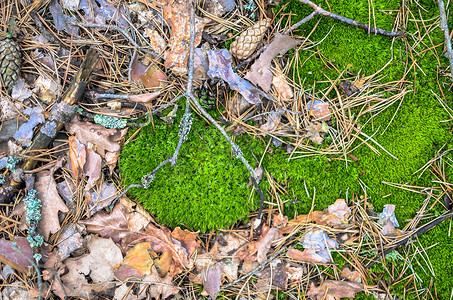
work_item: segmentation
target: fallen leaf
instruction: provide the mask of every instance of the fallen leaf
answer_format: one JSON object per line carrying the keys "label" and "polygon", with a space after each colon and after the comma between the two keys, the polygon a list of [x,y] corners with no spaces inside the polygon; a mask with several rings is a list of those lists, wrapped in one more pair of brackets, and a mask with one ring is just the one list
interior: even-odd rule
{"label": "fallen leaf", "polygon": [[149,27],[145,28],[144,36],[148,38],[149,38],[152,51],[153,51],[157,54],[161,54],[165,50],[167,45],[165,39],[159,34],[158,30],[149,28],[147,28]]}
{"label": "fallen leaf", "polygon": [[324,134],[328,132],[329,126],[325,123],[311,123],[304,129],[307,131],[305,135],[306,138],[309,138],[309,140],[316,144],[320,145],[323,143],[324,139]]}
{"label": "fallen leaf", "polygon": [[211,296],[212,299],[216,299],[218,294],[220,291],[220,286],[223,273],[223,269],[221,264],[217,263],[216,264],[212,266],[208,266],[203,270],[202,275],[203,292],[208,295]]}
{"label": "fallen leaf", "polygon": [[62,0],[62,5],[66,8],[74,11],[79,9],[80,0]]}
{"label": "fallen leaf", "polygon": [[146,291],[149,285],[145,284],[140,284],[140,286],[143,286],[136,291],[136,289],[131,289],[130,284],[124,283],[120,285],[120,286],[115,288],[115,292],[114,297],[113,299],[118,300],[139,300],[146,299],[147,297]]}
{"label": "fallen leaf", "polygon": [[13,242],[9,241],[2,239],[0,241],[0,262],[4,263],[21,272],[27,274],[30,269],[32,268],[32,264],[29,262],[34,260],[33,256],[33,252],[27,239],[20,237],[15,237],[14,242],[17,243],[17,247],[21,250],[23,254],[14,249]]}
{"label": "fallen leaf", "polygon": [[286,273],[286,270],[284,265],[280,259],[276,259],[270,263],[270,265],[265,268],[257,275],[258,279],[256,285],[257,290],[262,293],[268,293],[273,286],[285,290],[287,289],[288,277]]}
{"label": "fallen leaf", "polygon": [[168,274],[172,260],[172,252],[170,251],[165,251],[159,258],[155,260],[154,265],[160,277],[163,278]]}
{"label": "fallen leaf", "polygon": [[279,235],[278,229],[274,227],[272,227],[260,242],[257,251],[257,261],[261,264],[265,262],[267,253],[268,252],[270,248],[272,243],[277,239],[278,239]]}
{"label": "fallen leaf", "polygon": [[[55,65],[54,61],[50,56],[46,55],[45,55],[37,49],[35,49],[35,51],[33,53],[33,59],[38,62],[42,64],[48,68],[53,71],[55,69]],[[45,44],[49,41],[46,41],[46,42],[42,44]]]}
{"label": "fallen leaf", "polygon": [[184,248],[185,248],[187,252],[189,257],[193,254],[196,249],[196,248],[200,246],[200,241],[197,241],[198,233],[199,232],[191,232],[187,229],[183,230],[179,227],[176,227],[171,234],[171,237],[179,241]]}
{"label": "fallen leaf", "polygon": [[38,77],[38,78],[35,82],[33,92],[37,94],[41,101],[42,100],[45,104],[50,104],[54,103],[61,94],[61,87],[52,79],[42,75]]}
{"label": "fallen leaf", "polygon": [[158,228],[151,224],[149,224],[139,232],[135,231],[131,231],[128,227],[129,212],[124,206],[117,204],[110,215],[103,212],[98,213],[92,218],[88,220],[78,221],[82,224],[87,225],[87,231],[97,233],[103,237],[110,238],[124,246],[129,245],[134,245],[143,242],[149,242],[153,251],[162,253],[167,251],[171,251],[173,260],[175,263],[175,268],[170,270],[172,276],[180,272],[185,267],[192,267],[193,261],[187,257],[187,252],[178,241],[172,239],[170,230],[167,228]]}
{"label": "fallen leaf", "polygon": [[16,142],[21,144],[27,147],[31,145],[32,140],[35,127],[39,124],[44,123],[45,119],[42,113],[41,107],[37,106],[33,108],[27,108],[23,113],[30,116],[29,121],[21,125],[18,131],[15,133],[14,138]]}
{"label": "fallen leaf", "polygon": [[276,110],[278,111],[271,111],[269,114],[267,123],[264,124],[260,126],[260,129],[266,132],[271,132],[277,129],[278,126],[281,120],[281,117],[284,112],[284,110],[280,108]]}
{"label": "fallen leaf", "polygon": [[115,21],[121,28],[125,28],[130,25],[125,17],[125,11],[123,5],[115,5],[107,0],[80,0],[79,8],[82,9],[85,13],[84,17],[87,22],[93,22],[99,24],[105,24],[111,21]]}
{"label": "fallen leaf", "polygon": [[16,101],[22,102],[32,96],[32,91],[30,90],[28,85],[22,77],[19,77],[11,92],[11,98]]}
{"label": "fallen leaf", "polygon": [[273,216],[273,226],[279,228],[283,227],[284,225],[285,227],[288,222],[288,217],[283,215],[284,214],[279,213],[275,213]]}
{"label": "fallen leaf", "polygon": [[162,92],[152,92],[154,93],[150,93],[138,95],[131,95],[129,99],[131,102],[140,103],[147,103],[157,98],[161,93]]}
{"label": "fallen leaf", "polygon": [[102,160],[101,156],[94,151],[90,146],[86,151],[86,162],[84,166],[83,167],[83,171],[85,175],[89,177],[89,178],[85,186],[85,190],[88,190],[92,188],[100,177],[101,177]]}
{"label": "fallen leaf", "polygon": [[379,219],[378,224],[382,226],[381,234],[386,235],[390,235],[397,234],[397,229],[395,228],[399,227],[399,225],[397,220],[395,216],[395,210],[396,206],[392,204],[385,204],[384,207],[383,212],[378,215]]}
{"label": "fallen leaf", "polygon": [[116,198],[117,194],[117,190],[114,183],[109,183],[104,181],[98,190],[91,190],[86,192],[85,197],[88,204],[89,216],[93,215],[97,212],[110,205],[112,201]]}
{"label": "fallen leaf", "polygon": [[30,299],[30,294],[27,287],[25,286],[23,282],[19,281],[16,281],[5,285],[2,290],[0,296],[1,296],[6,300],[17,300]]}
{"label": "fallen leaf", "polygon": [[61,198],[58,193],[56,184],[52,174],[49,171],[45,170],[36,174],[35,188],[38,192],[37,198],[41,200],[42,209],[41,207],[41,219],[38,224],[38,233],[42,235],[46,242],[49,238],[50,234],[56,233],[61,229],[59,221],[59,212],[67,213],[69,210]]}
{"label": "fallen leaf", "polygon": [[287,252],[287,257],[288,257],[297,261],[307,262],[318,263],[326,263],[330,262],[330,258],[327,252],[325,251],[317,251],[310,249],[305,249],[301,251],[297,249],[289,249]]}
{"label": "fallen leaf", "polygon": [[179,288],[173,285],[172,277],[169,273],[164,279],[159,276],[154,266],[151,269],[151,274],[144,277],[142,281],[145,282],[150,282],[155,283],[150,285],[149,290],[149,295],[150,299],[165,299],[173,295],[175,295],[179,292]]}
{"label": "fallen leaf", "polygon": [[237,91],[251,104],[261,103],[259,96],[259,92],[257,88],[252,85],[252,84],[235,73],[234,72],[231,66],[232,61],[232,57],[229,51],[225,49],[221,49],[219,50],[209,50],[208,53],[209,67],[208,76],[213,79],[216,78],[221,78],[229,84],[230,89]]}
{"label": "fallen leaf", "polygon": [[69,149],[68,153],[69,159],[69,169],[72,173],[76,181],[79,177],[79,172],[83,169],[86,162],[86,146],[79,142],[75,136],[69,136],[68,139]]}
{"label": "fallen leaf", "polygon": [[285,267],[285,272],[288,277],[288,282],[295,282],[300,283],[304,277],[308,272],[307,273],[307,268],[304,266],[298,266],[296,267],[289,264],[288,263]]}
{"label": "fallen leaf", "polygon": [[244,98],[241,94],[237,93],[232,97],[228,97],[226,101],[227,101],[226,104],[228,112],[232,117],[233,118],[235,118],[239,117],[245,113],[251,106],[252,108],[252,104]]}
{"label": "fallen leaf", "polygon": [[120,152],[120,146],[119,142],[113,140],[120,131],[117,129],[108,129],[101,125],[88,122],[84,122],[75,117],[70,123],[66,124],[66,130],[71,134],[75,134],[77,140],[86,146],[88,146],[88,143],[95,145],[96,151],[103,159],[107,152]]}
{"label": "fallen leaf", "polygon": [[149,89],[156,88],[160,88],[164,86],[167,80],[166,74],[162,72],[159,68],[152,64],[147,69],[145,73],[139,77],[140,80],[144,86],[144,87]]}
{"label": "fallen leaf", "polygon": [[346,228],[348,225],[348,218],[351,212],[350,208],[347,205],[344,199],[337,199],[334,204],[331,205],[321,213],[318,213],[313,216],[313,221],[320,225],[326,225],[330,226],[334,228]]}
{"label": "fallen leaf", "polygon": [[286,77],[282,74],[281,73],[272,77],[272,84],[274,87],[279,97],[282,101],[286,101],[290,100],[293,96],[292,88],[290,86],[287,81]]}
{"label": "fallen leaf", "polygon": [[278,54],[282,55],[301,42],[294,39],[289,36],[281,34],[276,31],[275,37],[260,56],[254,63],[251,67],[251,71],[246,74],[245,78],[254,84],[260,86],[267,93],[270,89],[273,78],[273,75],[270,69],[272,61]]}
{"label": "fallen leaf", "polygon": [[341,275],[345,277],[347,279],[352,282],[361,283],[361,274],[357,271],[351,271],[348,267],[344,267],[341,271]]}
{"label": "fallen leaf", "polygon": [[194,81],[198,81],[208,79],[208,77],[207,73],[209,68],[209,64],[207,55],[207,51],[204,51],[203,48],[195,48],[194,51],[194,71],[193,78],[194,76]]}
{"label": "fallen leaf", "polygon": [[[151,249],[151,245],[147,242],[137,244],[131,249],[127,253],[120,267],[116,270],[114,274],[119,280],[124,281],[132,277],[140,278],[151,273],[151,268],[154,264],[153,260],[150,256],[149,250]],[[137,274],[135,274],[132,272],[127,272],[125,266],[135,269]]]}
{"label": "fallen leaf", "polygon": [[65,15],[61,6],[58,2],[57,0],[53,0],[50,4],[49,6],[49,10],[53,18],[55,26],[56,29],[60,31],[61,30],[66,30],[70,35],[79,36],[79,30],[77,26],[71,24],[72,22],[76,22],[77,21],[74,17]]}
{"label": "fallen leaf", "polygon": [[13,119],[17,118],[19,116],[19,112],[23,111],[22,105],[20,103],[16,102],[12,102],[2,97],[0,97],[0,115],[2,120],[6,120]]}
{"label": "fallen leaf", "polygon": [[[90,293],[101,291],[116,284],[110,282],[114,279],[114,266],[122,262],[123,258],[120,250],[111,239],[105,239],[93,236],[87,246],[90,252],[89,253],[77,258],[69,258],[65,261],[65,265],[68,269],[68,273],[62,276],[61,275],[61,280],[70,291],[68,296],[90,298]],[[89,284],[85,276],[89,276],[93,283]]]}
{"label": "fallen leaf", "polygon": [[78,249],[83,247],[83,239],[81,234],[83,233],[83,227],[77,224],[73,224],[67,228],[63,232],[58,239],[57,244],[58,249],[57,252],[61,260],[66,259],[74,251]]}
{"label": "fallen leaf", "polygon": [[344,298],[354,298],[356,293],[360,292],[364,290],[363,284],[342,281],[326,280],[321,284],[317,288],[313,282],[310,283],[310,288],[307,294],[308,297],[319,300],[324,299],[328,300],[332,300]]}
{"label": "fallen leaf", "polygon": [[331,113],[329,109],[329,104],[318,100],[314,100],[314,101],[310,100],[307,104],[307,110],[315,119],[315,121],[323,122],[328,121],[331,119]]}
{"label": "fallen leaf", "polygon": [[346,96],[351,97],[355,97],[359,94],[360,90],[359,89],[355,84],[348,80],[344,81],[342,81],[339,85],[340,88]]}
{"label": "fallen leaf", "polygon": [[[187,74],[187,60],[189,55],[190,39],[190,2],[183,0],[163,0],[163,17],[171,29],[171,33],[168,45],[169,50],[166,51],[165,56],[165,67],[170,69],[178,75]],[[203,29],[208,21],[195,16],[195,27],[194,48],[200,43]]]}

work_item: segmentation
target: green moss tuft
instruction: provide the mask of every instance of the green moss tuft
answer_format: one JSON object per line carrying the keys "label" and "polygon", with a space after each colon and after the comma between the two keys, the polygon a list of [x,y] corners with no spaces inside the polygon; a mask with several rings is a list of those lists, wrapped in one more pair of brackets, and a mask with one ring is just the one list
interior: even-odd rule
{"label": "green moss tuft", "polygon": [[[164,224],[173,227],[182,224],[194,230],[206,231],[229,226],[246,216],[252,210],[257,208],[256,202],[248,200],[252,188],[246,188],[248,181],[248,172],[241,162],[231,156],[230,146],[213,126],[208,126],[204,120],[195,119],[187,141],[183,144],[178,161],[175,167],[168,165],[163,168],[156,174],[156,178],[148,189],[133,189],[130,194],[141,203]],[[166,125],[159,121],[154,124],[154,129],[150,126],[144,127],[137,138],[124,147],[120,157],[120,169],[124,184],[127,185],[140,182],[142,176],[150,172],[161,162],[172,155],[178,142],[178,123],[181,116],[182,108],[177,119],[172,125]]]}

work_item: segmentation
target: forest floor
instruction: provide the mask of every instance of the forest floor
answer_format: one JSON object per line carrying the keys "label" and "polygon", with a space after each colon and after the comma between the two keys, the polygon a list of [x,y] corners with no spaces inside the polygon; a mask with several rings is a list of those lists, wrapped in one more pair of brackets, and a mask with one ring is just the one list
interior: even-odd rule
{"label": "forest floor", "polygon": [[[9,51],[17,43],[23,56],[18,80],[3,86],[1,94],[0,167],[2,171],[0,242],[0,299],[50,298],[123,299],[181,298],[254,299],[345,298],[372,299],[449,299],[453,296],[452,164],[453,81],[436,1],[346,1],[260,1],[206,0],[191,6],[192,1],[166,0],[161,2],[90,0],[29,2],[4,1],[0,4],[2,32],[0,68],[16,58]],[[374,34],[326,16],[311,15],[316,4],[337,15],[392,32],[405,33],[394,37]],[[43,127],[55,132],[47,146],[41,146]],[[309,15],[309,20],[295,28],[290,27]],[[240,41],[248,31],[252,43]],[[61,119],[59,107],[71,117]],[[76,79],[87,74],[87,85]],[[453,30],[451,17],[446,24]],[[59,128],[53,120],[64,122]],[[79,104],[72,110],[68,104]]]}

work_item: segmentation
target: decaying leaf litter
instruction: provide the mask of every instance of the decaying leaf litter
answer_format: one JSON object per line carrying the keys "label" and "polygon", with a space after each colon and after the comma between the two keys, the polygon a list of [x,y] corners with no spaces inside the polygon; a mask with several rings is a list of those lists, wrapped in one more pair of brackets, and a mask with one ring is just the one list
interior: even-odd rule
{"label": "decaying leaf litter", "polygon": [[[382,296],[389,292],[386,283],[370,277],[367,268],[383,255],[407,261],[407,268],[400,274],[390,274],[394,278],[401,278],[411,267],[411,260],[392,250],[427,228],[417,226],[430,201],[426,201],[419,213],[404,229],[398,229],[393,205],[387,205],[382,213],[375,213],[365,194],[347,200],[338,199],[324,211],[313,211],[290,220],[283,216],[284,205],[278,202],[254,216],[249,224],[227,231],[203,235],[176,227],[174,231],[159,225],[138,205],[127,199],[115,184],[114,169],[127,128],[150,122],[154,114],[171,122],[171,118],[162,114],[166,108],[173,109],[179,99],[186,97],[186,111],[181,125],[180,145],[190,130],[191,117],[189,103],[224,134],[232,146],[233,154],[243,161],[251,175],[251,182],[259,191],[259,177],[226,132],[270,137],[274,145],[286,147],[291,159],[305,156],[326,154],[348,157],[357,138],[378,153],[387,150],[361,131],[358,120],[363,116],[376,115],[403,98],[408,91],[403,81],[381,84],[379,74],[349,78],[339,77],[324,91],[307,90],[287,77],[288,65],[301,62],[285,60],[285,52],[294,47],[300,51],[317,45],[321,41],[310,41],[310,37],[289,36],[295,27],[286,28],[268,16],[263,3],[248,12],[245,4],[232,1],[207,1],[200,3],[172,0],[163,3],[90,1],[53,1],[43,3],[16,3],[1,7],[4,24],[15,15],[19,30],[10,24],[8,37],[12,54],[2,58],[2,64],[15,65],[19,56],[13,38],[20,32],[25,36],[20,43],[27,64],[16,80],[15,69],[2,78],[2,135],[8,133],[0,162],[4,171],[1,251],[2,275],[6,284],[2,294],[5,298],[21,295],[30,298],[64,297],[129,299],[164,298],[178,294],[190,299],[200,293],[216,298],[220,291],[227,297],[238,295],[245,298],[270,298],[272,286],[290,295],[305,295],[315,299],[351,297],[362,291]],[[214,103],[217,108],[225,107],[225,129],[204,110],[197,87],[207,83],[212,91],[212,80],[216,83],[214,95],[222,94],[224,100]],[[444,176],[433,196],[434,201],[449,195],[450,186]],[[160,165],[135,186],[151,188]],[[52,137],[49,147],[36,147],[38,131]],[[228,50],[217,47],[227,40],[230,29],[240,32]],[[422,171],[432,168],[440,177],[442,173],[437,156]],[[309,1],[300,1],[313,7],[314,11],[307,19],[327,13]],[[272,199],[279,199],[277,184],[268,176],[274,191]],[[179,145],[174,155],[163,163],[177,164]],[[318,148],[327,136],[334,141],[328,147]],[[348,263],[342,267],[335,262],[334,254]],[[88,47],[93,49],[90,63],[86,63]],[[411,274],[407,280],[416,286],[416,274]],[[450,217],[450,212],[432,221],[438,222]],[[237,67],[242,60],[250,63],[249,67]],[[252,13],[259,15],[258,22],[250,20]],[[338,20],[352,23],[348,19],[333,16]],[[52,18],[53,24],[46,22],[43,17]],[[74,94],[67,93],[70,83]],[[41,34],[36,33],[33,26],[40,28]],[[390,35],[404,34],[378,31]],[[92,73],[91,83],[85,87]]]}

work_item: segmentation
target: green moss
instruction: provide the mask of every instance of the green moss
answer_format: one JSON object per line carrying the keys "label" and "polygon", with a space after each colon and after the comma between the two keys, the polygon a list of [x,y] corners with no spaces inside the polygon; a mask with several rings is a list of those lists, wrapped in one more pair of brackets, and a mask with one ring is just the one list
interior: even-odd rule
{"label": "green moss", "polygon": [[[416,56],[418,67],[405,78],[413,83],[407,87],[415,91],[406,95],[394,119],[384,134],[380,134],[393,118],[398,104],[394,105],[375,118],[372,125],[364,129],[369,136],[380,126],[380,132],[374,136],[375,140],[398,158],[398,161],[384,153],[378,156],[364,145],[353,153],[358,159],[357,163],[350,163],[347,169],[343,161],[326,157],[311,157],[287,161],[287,154],[280,149],[274,149],[265,155],[263,165],[275,180],[285,187],[286,194],[281,196],[285,204],[285,212],[291,216],[294,212],[305,213],[310,209],[313,199],[317,209],[322,209],[333,203],[336,199],[363,192],[359,180],[367,186],[367,194],[378,212],[387,203],[395,203],[397,219],[403,225],[413,217],[421,206],[425,196],[389,186],[382,182],[390,182],[421,186],[432,186],[433,177],[428,171],[420,178],[414,173],[434,156],[436,150],[445,144],[453,146],[449,122],[440,122],[450,118],[430,91],[441,94],[436,79],[438,61],[431,50]],[[174,168],[167,166],[157,174],[156,180],[148,190],[133,190],[131,195],[139,200],[164,224],[175,226],[182,223],[193,229],[205,230],[226,227],[246,216],[251,209],[257,209],[257,199],[252,204],[248,201],[251,188],[246,188],[248,174],[240,162],[232,158],[229,146],[222,138],[218,132],[201,120],[196,120],[188,141],[183,146],[180,159]],[[389,82],[401,79],[405,71],[406,45],[402,39],[396,39],[393,45],[391,38],[369,35],[363,31],[324,17],[310,39],[319,41],[328,36],[318,47],[322,56],[310,51],[298,52],[300,64],[291,71],[290,75],[305,88],[311,88],[316,81],[315,91],[320,90],[329,84],[317,82],[337,78],[340,74],[335,70],[371,75],[386,65],[393,56],[393,61],[380,73],[385,76],[382,82]],[[154,135],[150,127],[144,128],[137,138],[125,147],[120,157],[120,166],[124,184],[139,183],[142,176],[148,173],[159,163],[172,154],[177,142],[178,125],[169,126],[156,122]],[[448,236],[449,224],[443,224],[421,237],[420,242],[425,247],[438,244],[426,251],[434,268],[437,296],[442,299],[449,299],[453,283],[453,238]],[[368,23],[368,1],[356,2],[333,0],[321,5],[344,16]],[[399,9],[400,1],[373,0],[377,28],[391,30],[396,14],[389,11]],[[263,141],[244,136],[237,139],[249,161],[253,162],[251,149],[258,158],[262,156],[267,139]],[[293,0],[283,9],[283,13],[292,14],[292,24],[312,12],[309,7]],[[412,51],[420,51],[443,42],[442,32],[437,29],[430,33],[431,42],[427,37]],[[423,18],[428,20],[438,16],[436,2],[425,2],[421,4],[427,11],[421,11]],[[422,280],[422,286],[428,286],[432,276],[416,263],[415,270]],[[318,16],[301,27],[297,34],[306,35],[318,21]],[[407,31],[416,32],[420,25],[410,20]],[[392,287],[394,294],[402,294],[404,287],[400,284]],[[447,65],[447,61],[442,55],[440,46],[436,50],[443,66]],[[440,76],[440,86],[448,86],[449,80]],[[444,89],[447,99],[452,99],[452,93]],[[267,182],[262,182],[262,188],[266,189]]]}
{"label": "green moss", "polygon": [[[195,119],[187,141],[183,145],[175,168],[168,165],[164,167],[156,174],[156,178],[148,189],[133,189],[131,195],[143,204],[162,223],[172,227],[183,224],[192,229],[204,231],[227,227],[248,215],[250,211],[257,208],[256,202],[249,200],[251,189],[247,188],[248,178],[248,172],[241,162],[231,156],[230,147],[217,130],[202,120]],[[183,110],[180,109],[177,120],[171,125],[166,125],[159,121],[154,124],[154,131],[152,126],[145,127],[136,139],[124,147],[120,157],[120,169],[124,184],[127,185],[140,182],[142,176],[150,172],[161,162],[172,155],[178,142],[178,123]],[[250,151],[246,156],[251,159]]]}

